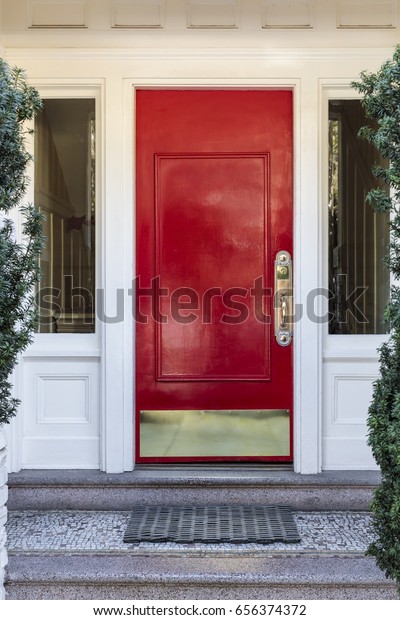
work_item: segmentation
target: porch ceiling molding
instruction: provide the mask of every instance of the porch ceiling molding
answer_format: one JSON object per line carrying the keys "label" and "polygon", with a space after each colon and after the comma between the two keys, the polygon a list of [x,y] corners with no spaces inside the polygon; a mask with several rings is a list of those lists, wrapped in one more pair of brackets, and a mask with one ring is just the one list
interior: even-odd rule
{"label": "porch ceiling molding", "polygon": [[253,29],[260,28],[277,30],[338,29],[395,29],[398,24],[398,0],[217,0],[114,0],[12,0],[6,0],[8,5],[5,11],[5,21],[10,27],[22,30],[26,28],[55,29],[81,28],[96,29],[150,29],[160,28],[180,30],[195,28],[206,29]]}
{"label": "porch ceiling molding", "polygon": [[236,61],[241,60],[258,61],[262,60],[277,61],[320,61],[350,59],[380,59],[392,54],[394,46],[380,48],[320,48],[316,49],[304,48],[283,49],[279,48],[273,49],[246,48],[204,49],[182,48],[175,50],[159,48],[155,49],[126,49],[104,48],[100,49],[42,48],[8,48],[9,55],[15,59],[49,60],[54,61],[67,59],[76,60],[130,60],[134,61],[141,60],[202,60],[215,59]]}

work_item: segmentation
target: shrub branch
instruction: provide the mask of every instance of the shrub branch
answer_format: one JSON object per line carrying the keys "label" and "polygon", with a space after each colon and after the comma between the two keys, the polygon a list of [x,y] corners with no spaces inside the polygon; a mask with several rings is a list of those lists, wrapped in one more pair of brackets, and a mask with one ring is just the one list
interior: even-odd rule
{"label": "shrub branch", "polygon": [[[39,256],[44,242],[42,234],[42,216],[32,204],[20,206],[29,181],[26,171],[28,165],[32,158],[26,147],[26,122],[31,121],[41,107],[41,102],[38,92],[27,83],[24,72],[17,68],[10,68],[4,60],[0,59],[0,424],[8,422],[15,415],[19,402],[13,395],[11,376],[19,355],[31,342],[37,326],[37,314],[34,299],[34,288],[39,276]],[[19,209],[23,219],[22,232],[23,241],[19,243],[16,238],[15,226],[8,216],[13,209]]]}
{"label": "shrub branch", "polygon": [[[376,539],[370,546],[367,553],[375,557],[378,565],[387,576],[395,579],[400,591],[400,288],[396,283],[391,287],[390,301],[385,311],[385,318],[391,330],[389,340],[380,347],[380,375],[374,386],[372,401],[368,413],[368,441],[375,459],[381,470],[382,480],[375,494],[372,506]],[[389,187],[390,192],[380,188],[369,191],[368,200],[378,212],[390,213],[390,242],[386,261],[396,282],[400,279],[400,46],[398,46],[391,60],[386,61],[376,73],[363,72],[359,80],[351,85],[362,95],[362,101],[367,117],[377,120],[377,128],[365,127],[360,130],[360,136],[368,140],[389,162],[387,167],[375,166],[373,173]]]}

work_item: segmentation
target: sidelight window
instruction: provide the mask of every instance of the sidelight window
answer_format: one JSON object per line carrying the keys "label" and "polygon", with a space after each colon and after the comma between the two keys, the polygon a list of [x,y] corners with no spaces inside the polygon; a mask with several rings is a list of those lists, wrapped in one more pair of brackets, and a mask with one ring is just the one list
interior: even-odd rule
{"label": "sidelight window", "polygon": [[40,321],[39,331],[43,333],[89,333],[95,330],[94,312],[95,278],[95,209],[96,203],[95,180],[95,99],[45,99],[43,109],[37,117],[35,123],[35,202],[45,216],[44,231],[46,241],[41,260],[42,277],[38,294]]}
{"label": "sidelight window", "polygon": [[329,222],[329,309],[330,315],[329,334],[384,334],[387,330],[383,316],[389,295],[389,272],[384,261],[389,240],[388,214],[377,214],[366,200],[367,192],[379,183],[371,170],[375,163],[383,163],[377,150],[365,140],[356,137],[361,126],[373,123],[366,116],[359,100],[330,100],[329,105],[329,198],[328,202]]}

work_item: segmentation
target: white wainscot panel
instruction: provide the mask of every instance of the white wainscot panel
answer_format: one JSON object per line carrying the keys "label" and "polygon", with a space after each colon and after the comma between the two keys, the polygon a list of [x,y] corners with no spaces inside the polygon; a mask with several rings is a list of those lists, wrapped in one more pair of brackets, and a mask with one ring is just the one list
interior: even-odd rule
{"label": "white wainscot panel", "polygon": [[332,424],[336,425],[347,424],[365,425],[366,420],[365,416],[371,402],[373,387],[372,383],[376,379],[376,375],[365,375],[361,376],[347,375],[333,375],[333,393]]}
{"label": "white wainscot panel", "polygon": [[189,0],[187,6],[187,24],[188,28],[238,28],[239,0]]}
{"label": "white wainscot panel", "polygon": [[337,362],[331,361],[324,363],[323,384],[323,403],[322,454],[323,469],[376,469],[377,467],[367,442],[367,424],[368,410],[372,397],[373,381],[378,377],[379,367],[377,361],[367,361],[357,362],[350,360]]}
{"label": "white wainscot panel", "polygon": [[23,418],[23,433],[22,464],[23,468],[93,468],[98,469],[100,465],[99,416],[99,360],[91,358],[26,358],[23,364],[23,389],[22,396]]}
{"label": "white wainscot panel", "polygon": [[33,28],[83,28],[87,27],[87,0],[70,0],[66,1],[54,0],[28,0],[28,27]]}
{"label": "white wainscot panel", "polygon": [[164,24],[164,20],[165,0],[112,0],[112,28],[162,28]]}
{"label": "white wainscot panel", "polygon": [[337,0],[337,24],[338,28],[395,28],[397,24],[397,0]]}
{"label": "white wainscot panel", "polygon": [[263,0],[263,28],[312,28],[314,24],[315,0]]}
{"label": "white wainscot panel", "polygon": [[90,384],[91,378],[90,374],[82,375],[65,375],[39,374],[37,377],[37,398],[36,411],[38,424],[58,424],[62,423],[71,424],[90,424]]}

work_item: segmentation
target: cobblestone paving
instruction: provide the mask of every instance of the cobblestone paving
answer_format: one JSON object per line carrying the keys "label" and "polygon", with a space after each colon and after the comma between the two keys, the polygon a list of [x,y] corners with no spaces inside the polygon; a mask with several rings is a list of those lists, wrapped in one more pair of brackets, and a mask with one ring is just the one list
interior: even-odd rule
{"label": "cobblestone paving", "polygon": [[7,528],[8,537],[7,546],[10,553],[19,551],[32,552],[94,552],[141,553],[145,552],[168,553],[187,553],[204,554],[214,553],[255,554],[295,552],[300,553],[326,553],[334,551],[340,554],[355,553],[364,553],[368,545],[373,539],[372,520],[368,513],[342,512],[298,512],[294,514],[302,542],[294,544],[275,543],[267,545],[251,544],[208,544],[142,543],[134,545],[123,543],[123,536],[130,516],[130,512],[56,511],[23,511],[10,513]]}

